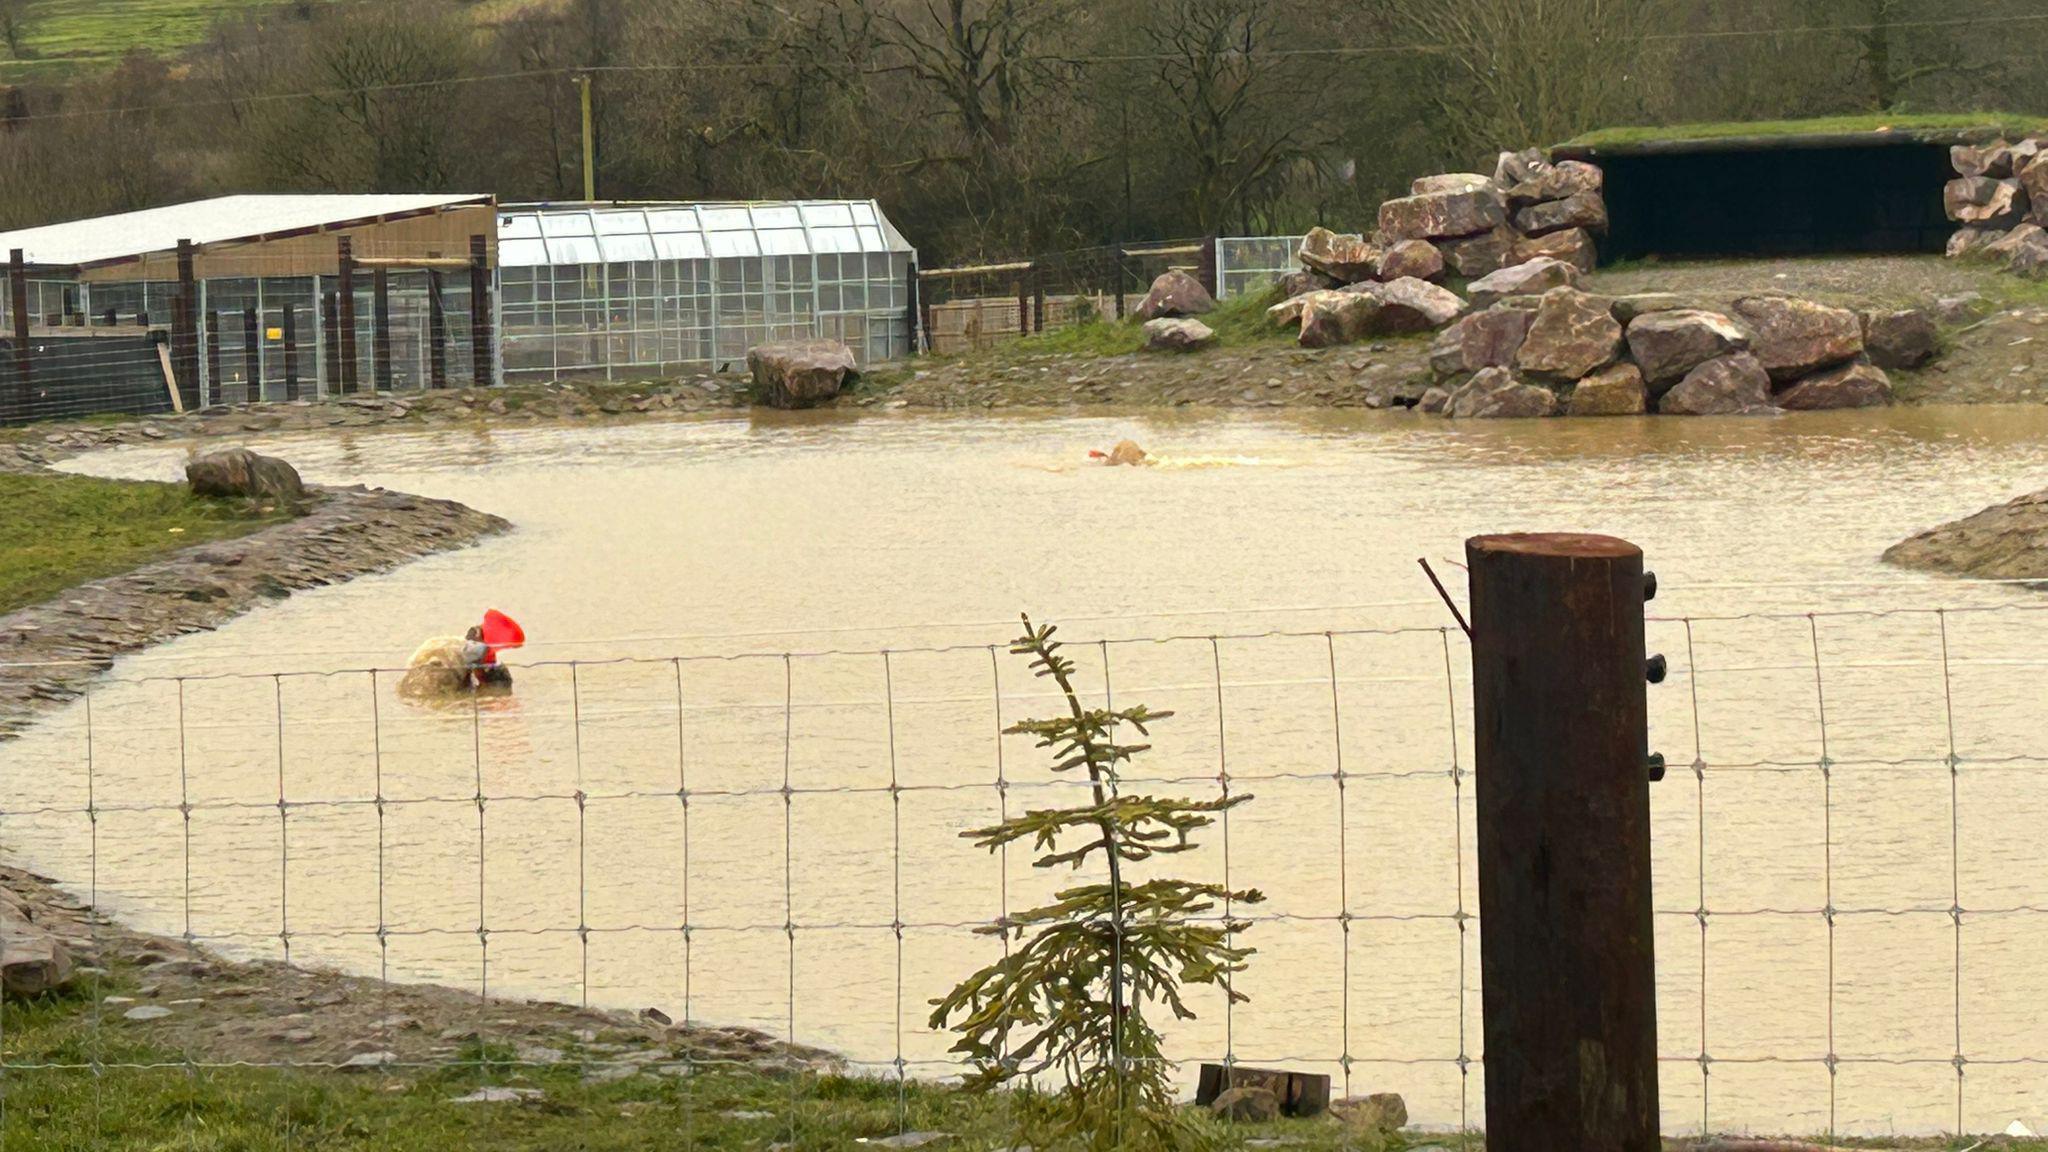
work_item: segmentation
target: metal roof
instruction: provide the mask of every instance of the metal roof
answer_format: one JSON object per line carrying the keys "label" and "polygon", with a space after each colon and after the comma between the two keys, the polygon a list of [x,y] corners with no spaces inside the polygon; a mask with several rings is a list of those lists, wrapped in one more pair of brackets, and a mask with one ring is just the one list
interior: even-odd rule
{"label": "metal roof", "polygon": [[106,263],[174,250],[180,239],[201,245],[250,240],[270,235],[368,223],[381,217],[419,213],[452,206],[492,203],[490,195],[411,194],[241,194],[0,233],[0,254],[19,247],[30,265],[69,267]]}
{"label": "metal roof", "polygon": [[863,252],[912,253],[914,249],[872,200],[806,200],[763,202],[540,203],[503,206],[498,217],[499,263],[506,268],[661,260]]}

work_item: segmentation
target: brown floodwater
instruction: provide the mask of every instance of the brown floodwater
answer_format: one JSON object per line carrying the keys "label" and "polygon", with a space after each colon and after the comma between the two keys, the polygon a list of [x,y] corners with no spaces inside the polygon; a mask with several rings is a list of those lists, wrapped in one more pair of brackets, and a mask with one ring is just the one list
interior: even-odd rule
{"label": "brown floodwater", "polygon": [[[0,752],[0,843],[128,920],[232,951],[414,980],[750,1025],[842,1052],[875,1074],[949,1075],[948,1037],[927,1027],[927,1003],[1000,948],[973,930],[1042,898],[1062,879],[961,841],[960,831],[1076,795],[1007,724],[1056,706],[1003,645],[1020,610],[1064,624],[1090,692],[1175,711],[1125,778],[1126,789],[1255,796],[1173,868],[1264,892],[1244,941],[1258,947],[1234,1010],[1207,992],[1169,1036],[1173,1055],[1328,1070],[1352,1091],[1399,1090],[1420,1123],[1480,1122],[1481,1046],[1466,649],[1414,562],[1428,556],[1462,599],[1461,540],[1479,531],[1572,529],[1616,533],[1642,544],[1662,583],[1649,640],[1673,674],[1652,690],[1652,741],[1674,768],[1653,788],[1663,1094],[1666,1129],[1910,1132],[2048,1118],[2048,853],[2036,846],[2048,803],[2040,594],[1887,570],[1877,554],[1907,533],[2048,483],[2048,410],[1976,408],[1749,419],[1558,421],[1461,426],[1399,414],[799,415],[586,428],[259,439],[319,482],[364,482],[457,500],[507,516],[517,530],[481,546],[292,598],[122,662],[91,694]],[[400,700],[393,673],[422,637],[460,630],[490,606],[512,613],[530,634],[510,699],[441,709]],[[183,448],[100,453],[72,465],[99,475],[169,477]],[[1130,435],[1163,458],[1151,469],[1089,467],[1084,452]]]}

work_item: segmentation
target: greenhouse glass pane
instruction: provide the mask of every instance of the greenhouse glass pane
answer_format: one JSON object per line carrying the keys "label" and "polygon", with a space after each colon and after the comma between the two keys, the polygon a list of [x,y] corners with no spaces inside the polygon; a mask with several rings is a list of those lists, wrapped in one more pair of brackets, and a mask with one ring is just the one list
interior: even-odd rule
{"label": "greenhouse glass pane", "polygon": [[823,252],[856,252],[860,250],[860,237],[853,227],[826,227],[815,229],[812,233],[812,242],[816,251]]}
{"label": "greenhouse glass pane", "polygon": [[802,254],[809,251],[808,242],[802,229],[765,229],[758,233],[763,254]]}
{"label": "greenhouse glass pane", "polygon": [[592,236],[592,227],[589,215],[586,211],[560,214],[549,214],[542,218],[543,233],[548,237],[569,236]]}
{"label": "greenhouse glass pane", "polygon": [[570,264],[602,264],[603,258],[595,239],[587,237],[551,236],[547,243],[552,263],[559,265]]}
{"label": "greenhouse glass pane", "polygon": [[886,245],[879,228],[868,226],[863,226],[858,229],[861,240],[861,245],[863,249],[871,252],[886,251]]}
{"label": "greenhouse glass pane", "polygon": [[656,257],[652,238],[646,235],[609,235],[601,238],[600,244],[605,260],[615,262],[650,261]]}
{"label": "greenhouse glass pane", "polygon": [[714,232],[707,235],[710,254],[715,257],[757,257],[760,253],[754,232],[749,231],[741,232]]}
{"label": "greenhouse glass pane", "polygon": [[707,207],[699,210],[706,231],[752,231],[753,221],[747,209],[730,207],[718,208]]}
{"label": "greenhouse glass pane", "polygon": [[656,232],[694,232],[699,230],[698,214],[692,209],[650,209],[646,211],[649,230]]}
{"label": "greenhouse glass pane", "polygon": [[661,259],[676,259],[699,260],[707,256],[703,235],[696,233],[658,233],[652,239],[654,250]]}
{"label": "greenhouse glass pane", "polygon": [[803,205],[802,212],[805,222],[814,228],[825,227],[853,227],[854,221],[850,207],[844,204],[821,203]]}
{"label": "greenhouse glass pane", "polygon": [[544,266],[550,263],[545,245],[538,239],[501,239],[499,245],[499,262],[502,267],[527,267]]}
{"label": "greenhouse glass pane", "polygon": [[498,223],[498,238],[502,241],[510,239],[531,239],[541,236],[539,216],[528,214],[513,215],[501,216]]}
{"label": "greenhouse glass pane", "polygon": [[861,225],[872,226],[877,224],[876,214],[872,205],[867,203],[856,203],[849,206],[855,223]]}
{"label": "greenhouse glass pane", "polygon": [[802,220],[796,207],[792,205],[762,205],[753,207],[753,220],[756,227],[763,228],[801,228]]}
{"label": "greenhouse glass pane", "polygon": [[648,230],[645,214],[639,210],[615,210],[600,211],[597,215],[597,230],[600,235],[645,234]]}

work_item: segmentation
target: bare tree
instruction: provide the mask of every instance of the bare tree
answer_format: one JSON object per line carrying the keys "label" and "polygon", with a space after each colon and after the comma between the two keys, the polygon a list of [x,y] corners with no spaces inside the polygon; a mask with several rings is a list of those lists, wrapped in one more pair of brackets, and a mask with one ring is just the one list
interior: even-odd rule
{"label": "bare tree", "polygon": [[18,60],[28,58],[25,49],[25,39],[29,22],[29,0],[0,0],[0,41],[4,41],[11,56]]}

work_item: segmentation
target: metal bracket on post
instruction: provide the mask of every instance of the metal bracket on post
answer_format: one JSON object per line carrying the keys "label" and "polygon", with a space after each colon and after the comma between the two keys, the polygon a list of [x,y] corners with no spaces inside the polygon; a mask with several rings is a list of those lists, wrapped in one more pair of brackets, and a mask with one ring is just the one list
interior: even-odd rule
{"label": "metal bracket on post", "polygon": [[1646,760],[1647,708],[1643,556],[1633,544],[1603,535],[1550,534],[1475,537],[1467,542],[1470,594],[1487,1138],[1488,1152],[1660,1152],[1650,813]]}

